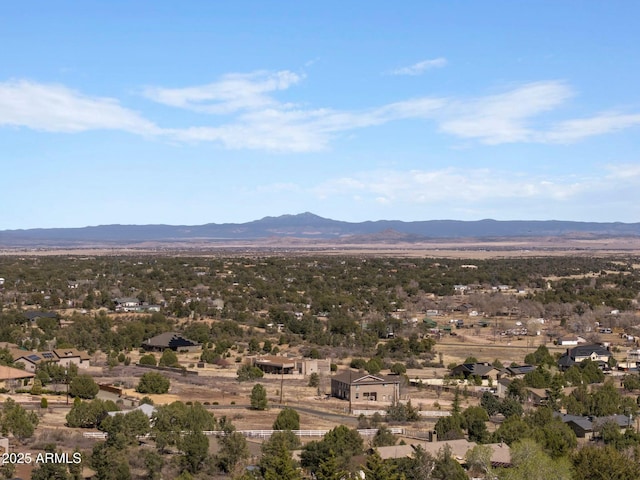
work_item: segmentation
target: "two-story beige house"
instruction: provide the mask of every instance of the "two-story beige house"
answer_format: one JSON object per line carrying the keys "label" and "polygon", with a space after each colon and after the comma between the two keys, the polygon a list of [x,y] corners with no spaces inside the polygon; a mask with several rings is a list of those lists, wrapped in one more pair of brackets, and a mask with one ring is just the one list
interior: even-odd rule
{"label": "two-story beige house", "polygon": [[393,403],[399,399],[399,393],[400,379],[394,376],[374,375],[353,370],[349,370],[340,373],[331,378],[331,396],[338,398],[353,401],[371,401]]}

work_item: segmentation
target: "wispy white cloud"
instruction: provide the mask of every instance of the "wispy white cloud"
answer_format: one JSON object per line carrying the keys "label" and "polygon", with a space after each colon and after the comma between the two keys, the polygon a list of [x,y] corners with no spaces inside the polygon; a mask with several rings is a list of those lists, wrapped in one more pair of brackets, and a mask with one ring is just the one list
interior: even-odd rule
{"label": "wispy white cloud", "polygon": [[541,140],[546,142],[559,143],[573,143],[592,136],[601,135],[640,125],[640,114],[603,113],[593,117],[588,118],[569,120],[561,122],[553,126],[551,130],[541,135]]}
{"label": "wispy white cloud", "polygon": [[302,152],[319,151],[327,148],[334,136],[342,132],[384,124],[394,120],[408,118],[426,118],[444,105],[441,99],[415,98],[359,111],[344,111],[327,108],[306,108],[302,106],[277,100],[273,94],[288,89],[303,80],[303,76],[289,71],[273,72],[260,71],[247,74],[233,74],[224,76],[220,81],[201,86],[178,89],[171,89],[152,87],[145,89],[144,94],[149,99],[167,105],[210,114],[231,115],[230,119],[218,126],[207,126],[167,130],[171,136],[180,141],[196,142],[205,141],[219,142],[227,148],[238,149],[242,148],[275,151]]}
{"label": "wispy white cloud", "polygon": [[523,142],[530,143],[566,143],[632,126],[638,121],[638,115],[603,116],[585,120],[571,120],[550,125],[540,124],[540,117],[564,104],[575,93],[565,82],[557,81],[536,82],[518,86],[497,94],[468,98],[417,97],[358,111],[342,111],[329,108],[311,108],[278,101],[274,96],[276,92],[288,89],[301,81],[303,77],[287,71],[273,73],[259,72],[243,75],[227,75],[219,82],[205,86],[174,90],[158,89],[147,89],[148,97],[166,104],[214,114],[234,113],[233,117],[221,126],[189,128],[172,132],[178,140],[219,142],[228,148],[264,149],[274,151],[307,152],[326,149],[339,133],[383,124],[402,119],[417,119],[430,120],[440,132],[466,139],[472,139],[488,145]]}
{"label": "wispy white cloud", "polygon": [[627,163],[625,164],[620,164],[606,165],[604,168],[606,173],[604,176],[606,179],[625,182],[640,182],[640,163],[631,164]]}
{"label": "wispy white cloud", "polygon": [[436,68],[440,68],[446,66],[448,62],[445,58],[439,56],[439,58],[424,60],[416,63],[412,65],[396,69],[389,72],[392,75],[396,75],[415,76],[423,74],[425,71]]}
{"label": "wispy white cloud", "polygon": [[52,132],[75,132],[104,129],[118,130],[180,142],[215,142],[228,149],[249,149],[279,152],[309,152],[327,149],[337,137],[352,131],[405,119],[418,119],[430,122],[434,131],[491,145],[520,142],[555,143],[570,143],[640,125],[640,114],[605,113],[589,118],[546,123],[544,114],[558,108],[574,94],[566,83],[558,81],[538,82],[517,86],[497,94],[468,98],[417,97],[357,110],[343,110],[311,107],[303,104],[281,101],[278,95],[301,82],[305,76],[290,71],[270,72],[260,71],[247,74],[230,74],[211,84],[176,89],[149,87],[143,91],[146,98],[168,106],[204,114],[205,119],[212,117],[210,122],[198,121],[199,126],[176,127],[171,125],[160,126],[111,98],[91,97],[63,86],[42,84],[26,81],[11,81],[0,83],[0,125],[17,126]]}
{"label": "wispy white cloud", "polygon": [[573,95],[572,90],[564,82],[550,81],[544,82],[530,83],[500,94],[466,100],[455,100],[447,109],[440,124],[440,131],[460,137],[476,139],[487,144],[494,144],[537,141],[538,132],[530,124],[531,120],[537,116],[558,107]]}
{"label": "wispy white cloud", "polygon": [[279,101],[273,96],[276,92],[285,90],[300,82],[305,77],[289,71],[273,72],[260,71],[247,74],[232,74],[224,76],[220,81],[201,86],[176,89],[148,87],[143,94],[151,100],[167,105],[209,114],[231,116],[227,121],[217,126],[206,126],[166,130],[167,134],[180,141],[195,142],[208,141],[222,143],[226,148],[239,149],[243,148],[275,151],[306,152],[326,149],[334,136],[342,132],[383,124],[396,119],[424,117],[443,105],[439,99],[422,98],[412,99],[360,111],[343,111],[327,108],[305,108],[299,105]]}
{"label": "wispy white cloud", "polygon": [[268,94],[281,90],[285,90],[301,81],[304,76],[288,71],[271,72],[263,71],[259,71],[246,74],[226,74],[219,81],[199,86],[172,89],[159,87],[148,87],[143,90],[143,95],[156,102],[175,107],[179,107],[212,114],[227,114],[241,111],[267,108],[280,104]]}
{"label": "wispy white cloud", "polygon": [[315,131],[306,124],[297,124],[290,122],[283,121],[279,123],[238,122],[217,127],[193,127],[181,129],[175,129],[170,132],[170,136],[178,141],[189,142],[216,142],[230,149],[244,149],[263,150],[275,152],[308,152],[322,150],[328,145],[330,139],[325,132]]}
{"label": "wispy white cloud", "polygon": [[342,111],[330,109],[305,109],[273,104],[270,108],[258,109],[241,113],[230,122],[218,127],[197,127],[172,130],[171,135],[180,141],[218,141],[228,148],[238,149],[243,148],[290,152],[308,152],[322,150],[328,148],[332,139],[340,133],[387,123],[394,120],[409,118],[427,118],[443,107],[443,101],[439,99],[421,98],[386,105],[382,107],[359,111]]}
{"label": "wispy white cloud", "polygon": [[155,124],[134,111],[124,108],[115,100],[110,98],[90,97],[60,85],[47,85],[21,80],[0,83],[0,125],[21,127],[50,132],[79,132],[91,130],[120,130],[143,135],[156,135],[161,131]]}

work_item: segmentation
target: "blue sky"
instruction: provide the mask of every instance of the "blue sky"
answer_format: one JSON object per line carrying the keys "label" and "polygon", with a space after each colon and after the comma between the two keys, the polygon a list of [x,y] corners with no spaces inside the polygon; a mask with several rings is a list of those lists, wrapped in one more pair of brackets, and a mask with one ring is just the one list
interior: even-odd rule
{"label": "blue sky", "polygon": [[271,2],[242,0],[231,2],[96,1],[60,2],[6,2],[0,16],[0,173],[2,197],[0,229],[121,224],[195,224],[251,221],[266,216],[307,211],[338,220],[522,219],[639,222],[640,211],[640,3],[633,1],[503,1],[391,2],[375,1]]}

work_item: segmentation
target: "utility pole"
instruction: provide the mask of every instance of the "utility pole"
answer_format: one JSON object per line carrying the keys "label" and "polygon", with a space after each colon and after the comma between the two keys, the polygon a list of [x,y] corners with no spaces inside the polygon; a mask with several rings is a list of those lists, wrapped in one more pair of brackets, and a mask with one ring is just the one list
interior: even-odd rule
{"label": "utility pole", "polygon": [[352,372],[350,368],[349,373],[349,384],[348,388],[349,394],[349,412],[348,412],[351,416],[352,410],[352,394],[351,390],[352,380]]}
{"label": "utility pole", "polygon": [[280,405],[282,405],[283,401],[283,390],[284,372],[284,368],[282,365],[281,370],[281,376],[280,395]]}

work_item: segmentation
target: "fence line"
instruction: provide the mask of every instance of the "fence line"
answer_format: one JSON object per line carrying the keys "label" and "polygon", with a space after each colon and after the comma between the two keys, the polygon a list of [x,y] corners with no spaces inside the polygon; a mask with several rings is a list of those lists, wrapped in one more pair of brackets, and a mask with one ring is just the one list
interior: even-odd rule
{"label": "fence line", "polygon": [[[269,438],[275,433],[284,431],[282,430],[268,430],[238,430],[237,432],[249,438]],[[322,437],[331,430],[292,430],[293,434],[300,437]],[[86,438],[99,439],[107,439],[107,433],[103,432],[83,432],[83,436]],[[358,433],[363,436],[372,436],[376,434],[379,429],[357,429]],[[220,436],[224,435],[224,432],[220,431],[202,431],[203,434],[207,436]],[[404,429],[399,427],[392,427],[388,429],[394,434],[404,434]],[[150,438],[149,434],[140,436],[139,439]]]}
{"label": "fence line", "polygon": [[444,417],[451,416],[451,411],[446,411],[439,410],[435,411],[420,411],[418,412],[420,416],[429,418],[438,417]]}
{"label": "fence line", "polygon": [[[418,411],[418,414],[423,417],[432,418],[436,418],[450,416],[452,412],[440,410],[434,411]],[[366,417],[372,416],[377,413],[385,417],[388,413],[384,410],[352,410],[352,414],[355,416],[359,416],[362,415]]]}

